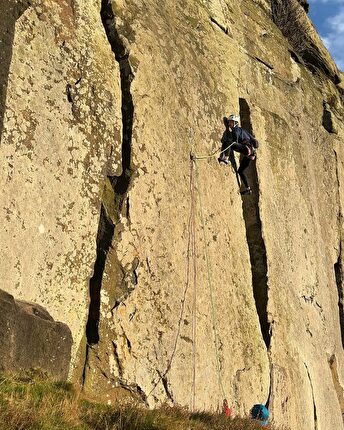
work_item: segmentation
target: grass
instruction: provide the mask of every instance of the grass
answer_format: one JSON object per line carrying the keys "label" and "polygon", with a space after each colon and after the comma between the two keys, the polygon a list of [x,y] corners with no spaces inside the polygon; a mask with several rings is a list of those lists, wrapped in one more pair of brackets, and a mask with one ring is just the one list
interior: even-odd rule
{"label": "grass", "polygon": [[251,420],[238,418],[229,419],[221,414],[212,414],[203,412],[191,413],[182,408],[171,408],[166,406],[152,411],[137,405],[126,405],[110,406],[90,402],[77,392],[71,384],[64,382],[48,381],[45,375],[39,372],[30,372],[17,376],[0,374],[0,430],[136,430],[262,430],[261,426]]}

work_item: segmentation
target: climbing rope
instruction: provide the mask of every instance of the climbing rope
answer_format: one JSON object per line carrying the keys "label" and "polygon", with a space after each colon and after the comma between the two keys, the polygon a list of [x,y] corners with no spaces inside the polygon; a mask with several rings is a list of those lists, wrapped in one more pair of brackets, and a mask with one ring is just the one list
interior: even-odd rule
{"label": "climbing rope", "polygon": [[[191,149],[191,169],[190,176],[192,183],[196,177],[196,184],[199,201],[204,246],[204,250],[207,272],[207,280],[211,305],[212,323],[214,338],[216,361],[216,365],[219,387],[223,400],[223,410],[228,417],[230,412],[221,376],[221,363],[219,349],[219,341],[216,323],[216,319],[215,304],[213,286],[210,261],[207,244],[203,204],[200,185],[199,174],[196,162],[198,160],[204,160],[212,158],[225,152],[232,147],[235,142],[233,142],[224,149],[220,151],[217,150],[208,155],[203,155],[199,156],[194,154],[193,146]],[[195,362],[196,348],[195,344],[196,340],[196,328],[193,331],[193,343],[194,347],[193,358],[193,409],[195,402]],[[193,310],[194,319],[193,327],[196,327],[196,302],[197,298],[196,284],[196,280],[194,280],[194,287]],[[196,273],[196,252],[194,252],[194,261],[195,259],[194,273]],[[193,190],[191,193],[191,198],[195,200],[195,194]],[[237,170],[235,167],[238,182],[240,186]],[[192,206],[195,213],[195,202]],[[190,141],[191,139],[191,129],[190,131]]]}
{"label": "climbing rope", "polygon": [[229,146],[224,149],[220,151],[218,149],[216,150],[212,153],[208,155],[204,155],[198,156],[191,153],[191,159],[194,160],[200,160],[209,159],[214,157],[218,155],[220,155],[225,152],[229,149],[231,148],[231,146],[236,142],[232,142]]}
{"label": "climbing rope", "polygon": [[153,388],[147,396],[147,400],[153,394],[159,383],[170,371],[177,348],[181,330],[181,325],[184,318],[186,297],[191,281],[191,272],[193,272],[192,322],[192,341],[193,345],[192,356],[192,381],[191,404],[191,409],[195,411],[196,399],[196,361],[197,345],[196,341],[197,335],[197,260],[196,237],[196,187],[199,200],[202,229],[207,272],[207,282],[208,284],[211,308],[216,360],[216,366],[219,388],[224,401],[227,402],[221,376],[221,363],[219,349],[219,340],[216,325],[216,317],[213,287],[210,262],[207,245],[204,214],[198,170],[196,164],[196,160],[201,160],[208,159],[221,154],[231,148],[233,143],[221,151],[216,150],[213,154],[201,156],[193,155],[193,150],[191,151],[190,170],[190,180],[189,187],[191,204],[190,205],[190,215],[188,225],[187,265],[186,281],[181,301],[181,306],[179,320],[171,354],[166,369],[153,383]]}
{"label": "climbing rope", "polygon": [[[196,307],[195,309],[196,301],[196,283],[197,279],[196,264],[196,240],[195,217],[195,188],[192,162],[190,159],[190,178],[189,187],[191,199],[190,208],[190,213],[188,225],[187,265],[186,281],[182,296],[178,327],[175,337],[171,354],[165,371],[156,378],[153,383],[153,387],[147,396],[147,400],[152,395],[162,378],[166,377],[172,366],[173,361],[177,348],[181,330],[181,325],[184,318],[186,297],[187,292],[190,286],[191,272],[191,257],[193,257],[193,281],[194,285],[193,290],[194,300],[193,304],[194,308],[193,313],[193,334],[195,337],[196,329]],[[196,346],[194,340],[193,351],[193,382],[192,386],[193,388],[191,404],[193,409],[195,408],[195,378],[196,374],[195,369],[195,364]]]}
{"label": "climbing rope", "polygon": [[192,244],[193,270],[193,290],[192,313],[192,333],[193,349],[192,372],[192,387],[191,410],[193,411],[195,410],[196,398],[196,348],[197,318],[196,314],[197,310],[197,262],[196,239],[196,203],[195,186],[194,173],[193,162],[194,161],[190,160],[190,179],[191,187],[190,185],[191,208],[191,230]]}
{"label": "climbing rope", "polygon": [[204,250],[206,263],[207,273],[207,277],[211,307],[212,318],[212,322],[214,337],[215,348],[216,362],[218,381],[219,387],[224,400],[226,399],[225,392],[222,381],[221,374],[221,365],[219,349],[219,340],[216,325],[216,317],[213,286],[212,280],[210,260],[208,251],[206,235],[205,228],[205,222],[203,205],[200,187],[199,175],[195,160],[193,161],[195,172],[196,181],[197,189],[199,200],[201,220],[203,234]]}
{"label": "climbing rope", "polygon": [[[223,150],[219,151],[217,150],[212,153],[208,155],[204,155],[200,156],[194,155],[192,151],[190,157],[191,159],[192,160],[204,160],[212,158],[225,152],[232,147],[233,144],[237,142],[232,142],[230,145]],[[241,187],[238,171],[235,159],[234,158],[234,163],[233,168],[235,172],[236,176],[237,183],[239,188]]]}

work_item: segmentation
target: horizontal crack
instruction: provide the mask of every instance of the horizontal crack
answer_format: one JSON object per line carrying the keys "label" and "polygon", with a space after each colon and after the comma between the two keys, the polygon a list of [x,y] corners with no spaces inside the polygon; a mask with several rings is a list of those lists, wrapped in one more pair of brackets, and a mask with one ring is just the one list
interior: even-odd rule
{"label": "horizontal crack", "polygon": [[210,17],[210,21],[220,28],[227,36],[229,33],[229,28],[224,26],[217,21],[214,17]]}
{"label": "horizontal crack", "polygon": [[268,63],[256,56],[255,58],[254,56],[255,59],[271,70],[272,70],[275,68]]}

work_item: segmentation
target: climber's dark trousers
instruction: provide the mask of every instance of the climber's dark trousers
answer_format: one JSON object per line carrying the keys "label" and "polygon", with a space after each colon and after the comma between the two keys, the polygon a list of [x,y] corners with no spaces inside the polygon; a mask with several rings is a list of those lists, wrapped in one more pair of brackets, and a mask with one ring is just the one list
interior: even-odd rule
{"label": "climber's dark trousers", "polygon": [[[249,153],[248,147],[245,145],[238,143],[233,143],[230,148],[223,152],[223,156],[228,157],[229,157],[230,160],[232,165],[236,170],[236,164],[233,151],[239,152],[240,154],[244,155],[244,156],[241,161],[238,171],[237,171],[240,177],[242,182],[245,186],[247,188],[248,188],[248,184],[247,179],[244,173],[244,171],[249,165],[251,160],[247,156]],[[223,151],[225,148],[229,146],[229,142],[228,141],[224,142],[223,142],[221,150]]]}
{"label": "climber's dark trousers", "polygon": [[241,179],[247,189],[249,187],[248,184],[247,179],[244,173],[244,171],[249,165],[251,160],[247,157],[243,157],[238,170],[238,174],[239,174]]}
{"label": "climber's dark trousers", "polygon": [[240,177],[246,188],[249,188],[248,184],[247,179],[244,173],[244,171],[249,165],[251,160],[246,156],[249,154],[249,150],[247,146],[239,143],[235,143],[231,146],[231,150],[238,152],[244,155],[244,156],[241,161],[238,171],[238,173]]}

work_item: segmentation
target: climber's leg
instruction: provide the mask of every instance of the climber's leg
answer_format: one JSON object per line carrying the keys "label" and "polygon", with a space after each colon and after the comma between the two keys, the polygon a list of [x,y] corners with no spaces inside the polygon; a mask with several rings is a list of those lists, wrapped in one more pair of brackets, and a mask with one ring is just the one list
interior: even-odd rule
{"label": "climber's leg", "polygon": [[245,186],[246,190],[243,191],[243,193],[247,194],[251,192],[251,190],[248,184],[247,179],[244,173],[244,171],[249,165],[251,160],[247,157],[243,157],[238,170],[238,175],[239,173],[242,182]]}
{"label": "climber's leg", "polygon": [[249,150],[247,146],[243,144],[235,142],[235,143],[232,144],[231,148],[232,150],[240,153],[244,155],[249,155]]}

